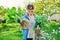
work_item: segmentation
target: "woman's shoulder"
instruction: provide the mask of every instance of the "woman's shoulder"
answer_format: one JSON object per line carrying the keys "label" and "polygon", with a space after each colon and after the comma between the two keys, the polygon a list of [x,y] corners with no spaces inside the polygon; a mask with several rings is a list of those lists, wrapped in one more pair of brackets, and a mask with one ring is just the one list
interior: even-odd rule
{"label": "woman's shoulder", "polygon": [[22,19],[28,19],[29,21],[28,14],[26,14],[22,16]]}
{"label": "woman's shoulder", "polygon": [[26,14],[25,14],[21,17],[26,17],[28,15]]}
{"label": "woman's shoulder", "polygon": [[21,17],[24,18],[28,15],[26,14],[25,14]]}

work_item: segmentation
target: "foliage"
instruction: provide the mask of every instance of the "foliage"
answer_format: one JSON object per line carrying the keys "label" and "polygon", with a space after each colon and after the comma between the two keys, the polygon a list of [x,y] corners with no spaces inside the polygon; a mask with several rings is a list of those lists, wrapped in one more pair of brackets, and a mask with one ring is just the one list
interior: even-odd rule
{"label": "foliage", "polygon": [[[60,40],[60,28],[59,30],[60,26],[60,23],[58,22],[53,21],[49,21],[47,20],[49,15],[56,13],[60,13],[60,0],[37,0],[35,1],[37,2],[33,3],[35,7],[35,13],[40,16],[37,18],[36,17],[37,22],[39,22],[40,23],[41,21],[41,27],[42,25],[41,29],[42,31],[41,32],[43,36],[42,35],[41,40]],[[22,40],[23,39],[22,30],[20,30],[20,25],[21,24],[17,23],[17,20],[21,18],[26,12],[26,10],[24,9],[22,10],[19,6],[17,10],[15,7],[9,8],[5,8],[2,6],[0,6],[0,40]],[[3,20],[6,20],[6,23],[2,23]]]}
{"label": "foliage", "polygon": [[35,13],[39,15],[43,14],[50,15],[54,13],[59,13],[60,11],[60,1],[58,0],[36,0],[36,2],[32,4],[36,5],[35,6]]}
{"label": "foliage", "polygon": [[0,28],[0,39],[3,40],[22,40],[23,39],[22,35],[23,37],[22,32],[20,29],[20,24],[16,23],[13,23],[9,24],[11,23],[8,24],[4,23],[6,24],[0,24],[0,26],[2,25],[3,28],[2,29]]}

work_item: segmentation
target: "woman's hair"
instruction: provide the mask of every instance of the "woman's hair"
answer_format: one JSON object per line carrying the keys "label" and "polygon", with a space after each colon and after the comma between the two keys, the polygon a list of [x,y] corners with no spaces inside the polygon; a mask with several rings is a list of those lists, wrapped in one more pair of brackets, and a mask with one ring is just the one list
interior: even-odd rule
{"label": "woman's hair", "polygon": [[28,4],[27,7],[27,9],[32,10],[34,9],[34,5],[30,4]]}

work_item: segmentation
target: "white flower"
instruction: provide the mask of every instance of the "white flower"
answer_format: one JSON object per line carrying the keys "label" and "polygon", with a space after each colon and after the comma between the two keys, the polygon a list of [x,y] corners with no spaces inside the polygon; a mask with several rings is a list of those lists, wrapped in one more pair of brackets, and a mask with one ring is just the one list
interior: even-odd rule
{"label": "white flower", "polygon": [[59,26],[59,30],[60,32],[60,28]]}
{"label": "white flower", "polygon": [[60,34],[60,31],[59,32]]}
{"label": "white flower", "polygon": [[54,28],[52,33],[56,33],[55,32]]}
{"label": "white flower", "polygon": [[60,33],[60,28],[59,26],[58,32]]}
{"label": "white flower", "polygon": [[55,40],[55,38],[52,39]]}

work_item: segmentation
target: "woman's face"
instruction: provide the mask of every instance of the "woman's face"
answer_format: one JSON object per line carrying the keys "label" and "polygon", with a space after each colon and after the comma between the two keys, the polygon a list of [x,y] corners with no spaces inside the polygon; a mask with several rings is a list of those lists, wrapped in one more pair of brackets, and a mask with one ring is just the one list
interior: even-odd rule
{"label": "woman's face", "polygon": [[33,14],[34,12],[34,8],[33,10],[29,10],[28,8],[27,13],[29,14]]}

